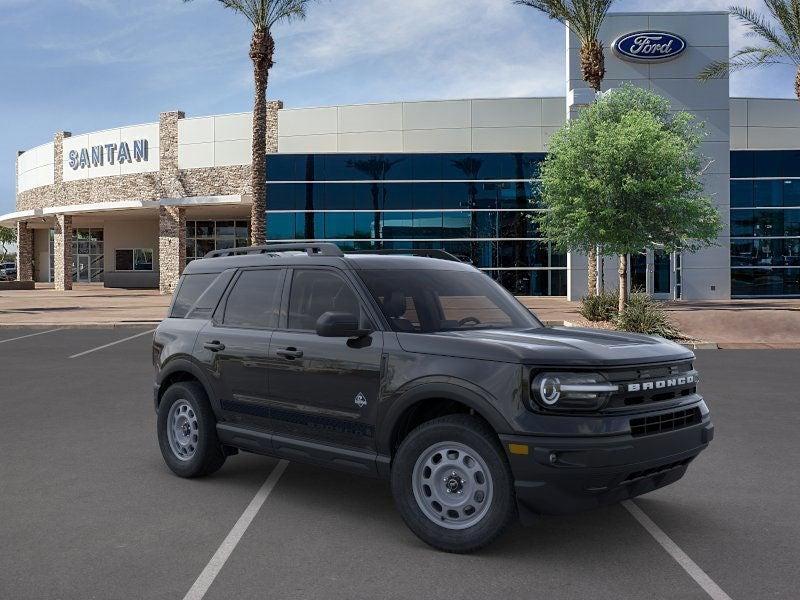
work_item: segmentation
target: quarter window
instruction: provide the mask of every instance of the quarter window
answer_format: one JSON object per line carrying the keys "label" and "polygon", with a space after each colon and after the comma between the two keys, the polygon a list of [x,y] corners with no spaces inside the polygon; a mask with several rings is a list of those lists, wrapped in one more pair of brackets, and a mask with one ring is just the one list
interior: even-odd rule
{"label": "quarter window", "polygon": [[172,310],[170,316],[174,318],[184,318],[192,306],[218,276],[218,273],[200,273],[196,274],[184,275],[174,301]]}
{"label": "quarter window", "polygon": [[279,301],[283,276],[283,269],[265,269],[263,270],[248,270],[241,273],[229,295],[225,307],[223,322],[226,326],[252,328],[272,328],[276,326],[279,307]]}

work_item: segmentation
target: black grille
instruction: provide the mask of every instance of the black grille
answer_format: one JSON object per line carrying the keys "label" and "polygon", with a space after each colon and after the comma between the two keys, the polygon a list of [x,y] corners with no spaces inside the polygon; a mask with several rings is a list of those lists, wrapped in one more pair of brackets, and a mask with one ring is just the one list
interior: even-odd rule
{"label": "black grille", "polygon": [[[685,361],[671,364],[626,368],[603,373],[611,382],[619,385],[619,391],[613,394],[605,409],[623,409],[629,407],[675,400],[697,393],[698,374],[692,367],[692,363]],[[634,384],[638,384],[638,389],[632,388]]]}
{"label": "black grille", "polygon": [[694,408],[657,415],[631,419],[630,422],[631,433],[634,437],[657,434],[684,428],[700,423],[701,419],[701,414],[699,408],[695,407]]}

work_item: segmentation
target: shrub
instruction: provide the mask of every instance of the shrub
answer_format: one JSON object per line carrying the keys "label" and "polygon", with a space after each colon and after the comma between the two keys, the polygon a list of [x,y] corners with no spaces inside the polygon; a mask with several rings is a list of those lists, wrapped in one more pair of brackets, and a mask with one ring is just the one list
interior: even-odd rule
{"label": "shrub", "polygon": [[582,317],[589,321],[610,321],[614,319],[617,313],[618,305],[618,291],[605,291],[599,294],[582,298],[579,312]]}
{"label": "shrub", "polygon": [[680,339],[684,337],[669,317],[661,304],[643,293],[635,293],[630,296],[626,309],[616,317],[616,327],[623,331],[653,335],[658,335],[670,339]]}

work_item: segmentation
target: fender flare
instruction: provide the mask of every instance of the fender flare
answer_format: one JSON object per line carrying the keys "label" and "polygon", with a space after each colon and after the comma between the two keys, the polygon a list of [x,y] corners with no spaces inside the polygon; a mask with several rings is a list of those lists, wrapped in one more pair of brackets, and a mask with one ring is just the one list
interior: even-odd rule
{"label": "fender flare", "polygon": [[392,437],[401,416],[406,410],[418,402],[433,398],[452,400],[466,405],[487,421],[497,434],[510,433],[512,429],[507,420],[496,407],[491,396],[480,388],[466,381],[450,379],[446,382],[441,380],[430,382],[418,383],[391,401],[391,405],[381,419],[377,432],[377,449],[380,455],[390,456],[392,452]]}
{"label": "fender flare", "polygon": [[157,383],[159,390],[159,404],[162,391],[163,382],[175,373],[182,372],[188,373],[198,380],[203,387],[214,411],[219,418],[220,412],[220,407],[214,393],[209,381],[207,375],[202,368],[188,357],[176,357],[169,360],[169,362],[161,368]]}

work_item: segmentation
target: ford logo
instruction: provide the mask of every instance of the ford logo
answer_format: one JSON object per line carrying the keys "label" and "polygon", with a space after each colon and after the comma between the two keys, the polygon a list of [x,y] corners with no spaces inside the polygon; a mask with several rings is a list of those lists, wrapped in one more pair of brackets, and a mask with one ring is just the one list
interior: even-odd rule
{"label": "ford logo", "polygon": [[681,37],[672,33],[652,31],[646,31],[626,34],[616,39],[613,44],[613,49],[616,54],[625,60],[641,62],[653,62],[670,60],[675,58],[684,52],[687,46],[686,41]]}

